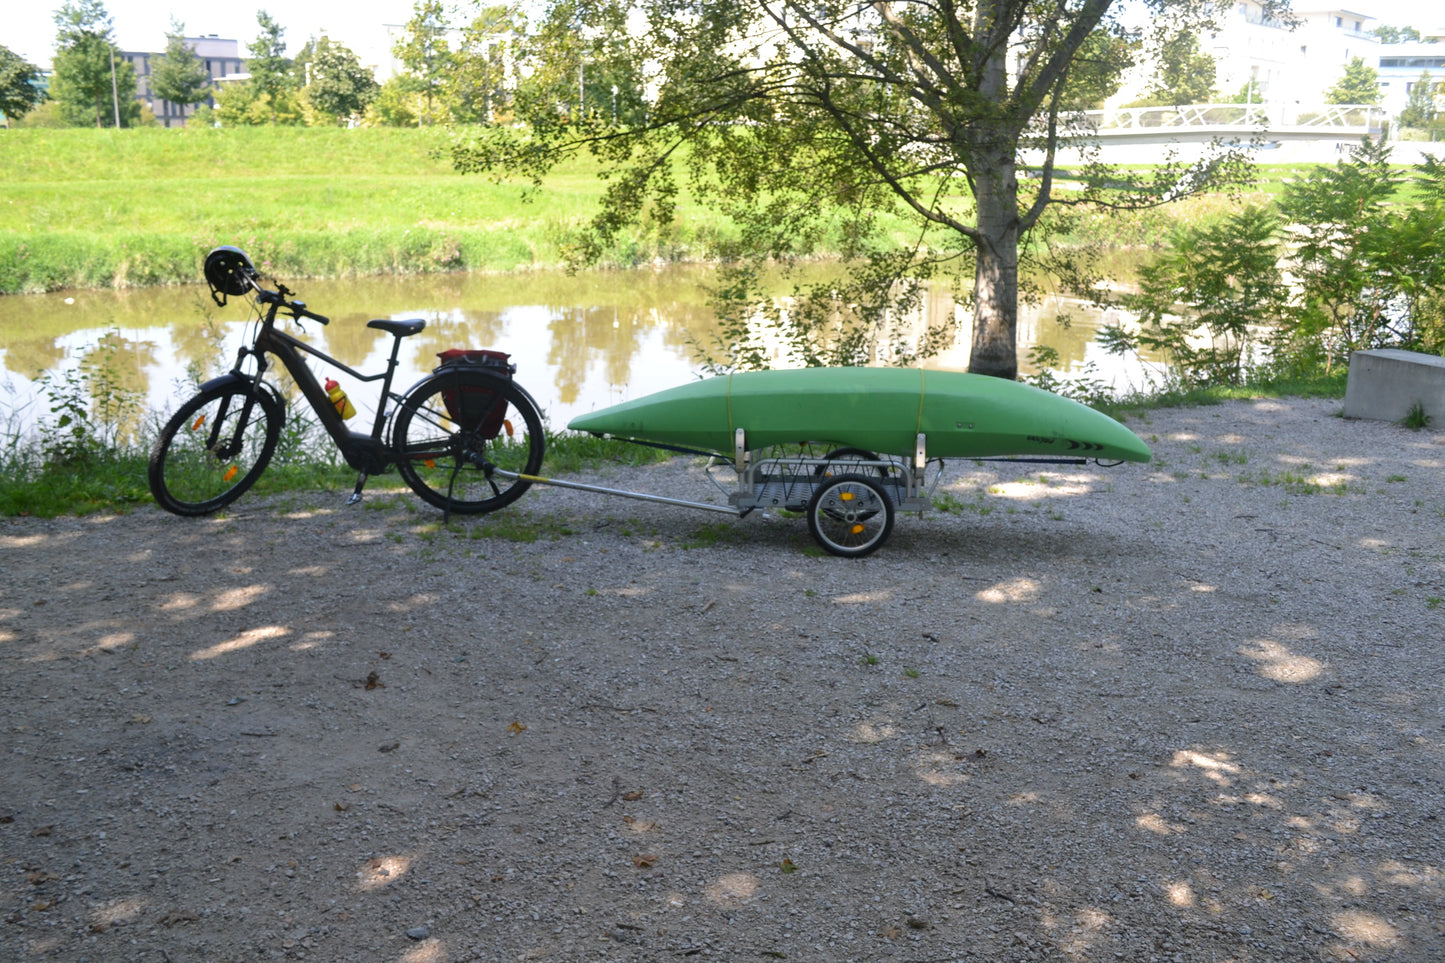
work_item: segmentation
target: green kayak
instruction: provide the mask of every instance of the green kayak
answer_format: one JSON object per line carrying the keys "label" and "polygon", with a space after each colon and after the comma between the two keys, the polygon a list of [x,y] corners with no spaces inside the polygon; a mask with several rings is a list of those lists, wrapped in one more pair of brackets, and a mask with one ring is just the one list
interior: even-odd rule
{"label": "green kayak", "polygon": [[746,448],[755,450],[781,444],[814,443],[912,457],[918,433],[925,434],[928,457],[1068,456],[1114,461],[1148,462],[1152,452],[1135,434],[1115,420],[1082,404],[1022,383],[964,373],[898,368],[812,368],[731,374],[687,384],[573,418],[567,427],[573,430],[690,448],[731,456],[736,429],[744,429]]}

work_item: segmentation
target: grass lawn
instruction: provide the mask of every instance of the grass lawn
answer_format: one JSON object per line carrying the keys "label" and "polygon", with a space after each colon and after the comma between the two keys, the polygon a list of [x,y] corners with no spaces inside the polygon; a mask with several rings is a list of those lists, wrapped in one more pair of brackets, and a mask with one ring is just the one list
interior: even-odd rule
{"label": "grass lawn", "polygon": [[[0,293],[36,292],[61,288],[158,284],[197,280],[203,253],[218,244],[237,244],[268,269],[293,277],[465,270],[499,271],[560,265],[564,247],[596,209],[603,187],[594,164],[585,159],[559,169],[523,202],[524,185],[462,175],[452,169],[446,150],[450,134],[436,130],[305,128],[235,128],[231,129],[13,130],[0,137],[0,168],[6,171],[6,197],[0,205]],[[708,211],[684,199],[677,224],[628,236],[612,254],[613,264],[636,264],[660,255],[670,260],[706,256],[707,239],[722,227]]]}

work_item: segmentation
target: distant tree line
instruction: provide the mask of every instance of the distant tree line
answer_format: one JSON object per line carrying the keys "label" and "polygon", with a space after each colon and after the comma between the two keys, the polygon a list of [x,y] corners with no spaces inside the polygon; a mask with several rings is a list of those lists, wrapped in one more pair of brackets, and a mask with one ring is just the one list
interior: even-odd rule
{"label": "distant tree line", "polygon": [[[647,115],[642,68],[626,57],[626,23],[618,17],[598,16],[580,0],[560,0],[535,24],[529,23],[522,4],[490,5],[478,1],[454,14],[442,0],[416,0],[412,16],[392,50],[402,70],[382,84],[348,47],[324,37],[309,39],[295,57],[287,57],[283,26],[265,10],[257,11],[257,37],[246,46],[249,80],[216,85],[184,35],[184,24],[172,19],[164,53],[152,59],[151,93],[176,105],[201,105],[201,123],[223,125],[304,125],[345,123],[384,126],[427,126],[438,123],[500,123],[534,112],[537,103],[550,103],[568,120],[590,115],[615,122],[637,122]],[[131,126],[155,122],[136,97],[137,79],[114,43],[112,20],[103,0],[68,0],[54,13],[57,30],[49,106],[30,122],[39,125]],[[1221,101],[1261,102],[1263,92],[1253,80],[1235,93],[1218,91],[1215,59],[1200,47],[1198,34],[1185,30],[1154,50],[1158,70],[1143,94],[1125,106],[1164,106]],[[1072,84],[1081,109],[1097,108],[1120,87],[1116,65],[1138,59],[1140,46],[1100,31],[1078,57],[1080,76],[1094,68],[1108,82],[1091,84],[1085,75]],[[13,121],[41,105],[45,98],[37,83],[40,69],[0,46],[0,111]],[[1411,85],[1409,101],[1396,122],[1404,128],[1445,128],[1445,83],[1425,73]],[[1378,72],[1357,56],[1323,97],[1330,104],[1379,104]],[[1373,31],[1385,44],[1422,40],[1416,28],[1382,25]]]}

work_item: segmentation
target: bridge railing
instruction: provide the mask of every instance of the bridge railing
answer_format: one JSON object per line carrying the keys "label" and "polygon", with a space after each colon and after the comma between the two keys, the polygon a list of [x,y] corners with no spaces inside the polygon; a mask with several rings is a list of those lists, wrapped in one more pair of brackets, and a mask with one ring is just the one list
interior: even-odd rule
{"label": "bridge railing", "polygon": [[1123,108],[1089,111],[1086,115],[1100,133],[1147,130],[1163,128],[1196,127],[1247,129],[1293,127],[1325,128],[1346,132],[1379,132],[1388,116],[1383,109],[1370,105],[1290,104],[1206,104]]}

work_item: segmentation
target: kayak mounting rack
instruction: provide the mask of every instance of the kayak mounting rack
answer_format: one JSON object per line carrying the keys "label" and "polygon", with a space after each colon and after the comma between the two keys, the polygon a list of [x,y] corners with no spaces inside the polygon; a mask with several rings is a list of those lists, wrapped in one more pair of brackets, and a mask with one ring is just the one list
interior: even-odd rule
{"label": "kayak mounting rack", "polygon": [[[814,536],[832,554],[857,557],[871,552],[887,538],[896,512],[921,512],[929,507],[944,468],[942,459],[928,459],[925,433],[917,434],[913,452],[904,456],[878,455],[858,449],[841,448],[820,457],[804,453],[760,458],[747,445],[745,429],[735,429],[732,459],[712,452],[704,469],[709,480],[728,498],[727,506],[494,469],[496,476],[543,485],[744,517],[756,509],[779,509],[807,513]],[[726,464],[734,470],[736,478],[731,488],[717,478],[717,470]]]}

